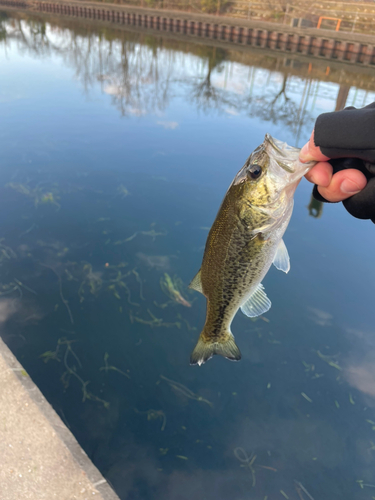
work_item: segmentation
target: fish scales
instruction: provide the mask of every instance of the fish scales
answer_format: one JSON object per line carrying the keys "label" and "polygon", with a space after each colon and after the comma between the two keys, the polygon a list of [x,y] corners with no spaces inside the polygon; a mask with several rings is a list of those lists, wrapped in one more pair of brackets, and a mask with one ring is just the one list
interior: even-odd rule
{"label": "fish scales", "polygon": [[201,269],[189,286],[204,294],[207,300],[206,321],[196,347],[191,356],[191,364],[202,364],[216,353],[232,360],[239,360],[241,355],[230,329],[231,323],[240,306],[244,313],[254,317],[267,311],[271,304],[263,290],[261,282],[273,262],[278,268],[287,272],[289,268],[289,258],[282,238],[291,217],[293,206],[293,194],[301,178],[314,164],[301,164],[298,159],[299,148],[291,148],[267,135],[263,144],[254,151],[235,178],[227,192],[207,238]]}

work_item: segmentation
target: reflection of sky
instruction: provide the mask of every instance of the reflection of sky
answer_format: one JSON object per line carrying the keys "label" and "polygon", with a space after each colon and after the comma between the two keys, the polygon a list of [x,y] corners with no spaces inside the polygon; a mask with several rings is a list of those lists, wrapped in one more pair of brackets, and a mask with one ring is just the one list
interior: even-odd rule
{"label": "reflection of sky", "polygon": [[[207,232],[230,181],[267,132],[293,144],[307,139],[317,114],[334,109],[339,85],[289,76],[284,92],[272,106],[284,83],[284,74],[225,60],[214,67],[206,86],[209,67],[206,56],[169,49],[155,43],[153,47],[140,43],[88,39],[71,31],[47,27],[48,43],[25,46],[21,39],[10,39],[0,50],[0,141],[0,211],[1,243],[12,247],[20,260],[0,261],[0,284],[16,277],[37,291],[37,296],[22,288],[22,297],[4,296],[0,302],[0,324],[5,337],[57,409],[61,409],[86,451],[124,498],[244,500],[283,499],[282,490],[292,500],[310,498],[295,486],[301,482],[314,499],[367,500],[372,490],[357,483],[375,484],[373,449],[375,358],[372,310],[368,299],[374,296],[373,231],[371,223],[352,219],[340,205],[325,205],[320,220],[308,216],[311,186],[304,180],[296,191],[294,213],[285,238],[291,259],[291,272],[286,276],[273,268],[263,282],[273,305],[265,320],[251,321],[238,313],[232,326],[243,355],[241,364],[215,358],[199,369],[189,367],[186,360],[198,334],[198,330],[151,328],[129,321],[129,304],[120,289],[121,302],[106,289],[95,297],[85,283],[86,299],[80,303],[77,290],[84,277],[83,266],[92,262],[92,275],[108,281],[116,276],[103,263],[125,261],[142,276],[146,301],[141,300],[135,274],[129,280],[133,302],[140,302],[140,318],[150,318],[148,311],[173,323],[178,315],[199,329],[204,319],[204,299],[191,293],[192,308],[173,305],[163,309],[154,305],[168,300],[159,287],[164,272],[180,276],[186,285],[199,268]],[[64,369],[62,360],[43,363],[40,354],[53,349],[62,335],[77,340],[73,346],[82,364],[77,373],[90,379],[90,391],[111,400],[110,411],[91,401],[83,403],[79,386],[72,382],[64,392],[60,379]],[[6,184],[18,183],[57,194],[59,205],[35,206],[34,201]],[[160,374],[177,381],[213,403],[213,408],[170,388]],[[130,373],[131,379],[100,371],[106,351],[112,364]],[[347,103],[360,105],[374,99],[373,94],[351,88]],[[165,411],[167,422],[163,432],[160,422],[134,410],[142,412],[152,409]],[[58,289],[59,275],[76,323],[71,325]],[[142,234],[123,242],[136,233],[153,230],[163,235],[155,238]],[[304,128],[288,122],[291,116],[304,117]],[[249,460],[242,463],[233,451],[240,446]],[[255,455],[256,486],[249,464]],[[28,40],[31,31],[23,24]]]}

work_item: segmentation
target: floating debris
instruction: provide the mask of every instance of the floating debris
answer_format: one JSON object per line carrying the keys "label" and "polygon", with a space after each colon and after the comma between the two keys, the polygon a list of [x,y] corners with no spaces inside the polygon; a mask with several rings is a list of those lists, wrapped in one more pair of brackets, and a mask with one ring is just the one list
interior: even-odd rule
{"label": "floating debris", "polygon": [[187,307],[191,307],[191,303],[186,300],[181,293],[182,283],[181,279],[176,276],[172,279],[167,273],[164,273],[164,277],[160,278],[160,286],[162,290],[171,300]]}
{"label": "floating debris", "polygon": [[180,455],[176,455],[177,458],[184,460],[188,460],[188,457]]}
{"label": "floating debris", "polygon": [[289,500],[289,496],[282,490],[280,490],[280,492],[284,497],[285,498],[288,500]]}
{"label": "floating debris", "polygon": [[213,404],[209,401],[201,396],[199,396],[182,384],[173,380],[169,379],[163,375],[160,375],[160,379],[161,378],[167,382],[174,390],[182,394],[189,399],[192,399],[198,401],[203,402],[209,405],[209,406],[213,408]]}

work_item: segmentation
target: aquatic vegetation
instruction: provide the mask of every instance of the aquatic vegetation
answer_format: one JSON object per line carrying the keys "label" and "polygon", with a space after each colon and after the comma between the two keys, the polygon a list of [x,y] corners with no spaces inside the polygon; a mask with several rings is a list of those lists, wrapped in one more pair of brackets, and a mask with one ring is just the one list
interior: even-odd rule
{"label": "aquatic vegetation", "polygon": [[53,267],[50,266],[43,263],[39,263],[44,267],[45,267],[49,269],[57,276],[59,285],[59,292],[61,300],[66,308],[70,319],[71,323],[74,324],[72,313],[70,308],[69,303],[65,298],[63,294],[62,287],[62,282],[61,277],[56,271]]}
{"label": "aquatic vegetation", "polygon": [[117,191],[120,196],[121,194],[123,199],[124,198],[128,196],[130,194],[127,188],[122,184],[119,187],[118,185]]}
{"label": "aquatic vegetation", "polygon": [[[150,421],[158,419],[162,419],[161,431],[164,431],[166,424],[166,416],[163,410],[155,410],[151,409],[146,411],[140,411],[134,407],[134,411],[139,414],[142,414],[147,415],[147,420]],[[168,450],[167,448],[165,452],[166,453],[161,453],[165,455]]]}
{"label": "aquatic vegetation", "polygon": [[179,329],[181,328],[181,324],[180,322],[176,322],[172,323],[166,322],[161,318],[157,318],[150,310],[151,309],[147,309],[147,311],[151,319],[150,320],[141,318],[138,316],[133,315],[132,311],[130,309],[129,311],[129,315],[131,323],[137,322],[143,324],[150,326],[151,328],[158,327],[165,327],[169,328],[171,327],[175,327]]}
{"label": "aquatic vegetation", "polygon": [[[82,396],[82,401],[90,400],[98,402],[108,409],[111,404],[87,390],[87,387],[90,381],[84,381],[78,373],[76,365],[70,365],[70,358],[74,358],[79,368],[82,369],[82,365],[77,355],[74,351],[71,346],[72,343],[77,342],[77,340],[69,340],[64,337],[59,339],[58,340],[55,351],[47,351],[39,356],[46,363],[52,360],[60,362],[62,361],[65,368],[65,370],[61,376],[60,379],[65,389],[69,388],[71,376],[73,377],[81,384]],[[63,354],[62,352],[65,346],[65,351]]]}
{"label": "aquatic vegetation", "polygon": [[159,256],[147,255],[139,251],[136,255],[137,258],[149,268],[159,270],[164,272],[169,270],[171,266],[170,265],[170,257],[168,256]]}
{"label": "aquatic vegetation", "polygon": [[92,265],[89,263],[85,263],[82,270],[84,277],[82,281],[78,290],[78,293],[81,303],[84,301],[85,289],[87,287],[92,295],[96,296],[101,288],[102,286],[102,277],[101,279],[102,273],[100,272],[93,272]]}
{"label": "aquatic vegetation", "polygon": [[140,277],[138,271],[137,273],[136,268],[133,268],[131,272],[135,277],[140,286],[140,296],[141,300],[145,300],[144,296],[143,295],[143,286],[142,281]]}
{"label": "aquatic vegetation", "polygon": [[337,360],[337,355],[335,356],[334,354],[333,356],[323,355],[318,349],[316,352],[320,359],[321,359],[325,362],[330,366],[340,371],[342,371],[342,369],[338,363]]}
{"label": "aquatic vegetation", "polygon": [[160,236],[164,236],[168,233],[166,232],[158,232],[153,229],[152,229],[148,231],[136,231],[134,234],[127,238],[123,240],[122,239],[122,243],[132,241],[136,236],[141,235],[151,237],[153,242],[155,241],[156,237]]}
{"label": "aquatic vegetation", "polygon": [[22,288],[23,289],[24,289],[31,293],[35,295],[37,295],[37,293],[33,290],[24,284],[20,281],[18,279],[14,278],[11,282],[4,284],[0,284],[0,297],[3,296],[12,294],[12,293],[17,291],[19,295],[19,298],[22,298],[23,294]]}
{"label": "aquatic vegetation", "polygon": [[267,466],[257,464],[255,465],[254,463],[257,457],[253,452],[249,457],[245,450],[241,447],[236,447],[234,450],[234,454],[241,463],[240,467],[249,468],[252,478],[252,487],[256,486],[256,475],[255,466],[275,472],[277,472],[277,469]]}
{"label": "aquatic vegetation", "polygon": [[133,273],[130,271],[124,275],[119,269],[115,278],[110,279],[105,282],[111,283],[107,288],[107,290],[112,292],[115,297],[120,300],[121,296],[118,289],[123,289],[127,296],[128,304],[139,307],[140,304],[133,302],[132,303],[130,290],[124,279]]}
{"label": "aquatic vegetation", "polygon": [[254,468],[253,465],[257,457],[253,452],[250,457],[249,457],[244,449],[240,447],[238,447],[234,449],[234,454],[236,457],[241,463],[240,467],[245,467],[249,468],[250,471],[252,476],[252,487],[255,487],[256,483],[256,473]]}
{"label": "aquatic vegetation", "polygon": [[111,371],[115,371],[126,377],[130,379],[131,378],[128,373],[127,373],[112,365],[108,365],[108,361],[109,355],[107,352],[104,355],[104,363],[105,365],[98,370],[103,371],[107,371],[105,372]]}
{"label": "aquatic vegetation", "polygon": [[16,259],[17,258],[17,254],[12,250],[12,248],[1,242],[5,241],[3,237],[1,240],[0,238],[0,264],[4,261],[8,261],[12,259]]}
{"label": "aquatic vegetation", "polygon": [[307,401],[311,403],[313,402],[312,399],[303,392],[301,392],[302,397],[307,400]]}
{"label": "aquatic vegetation", "polygon": [[173,380],[169,379],[163,375],[160,375],[160,378],[167,382],[170,386],[173,389],[184,396],[189,399],[191,399],[208,404],[212,409],[214,405],[209,401],[201,396],[198,395],[193,392],[188,388],[182,384]]}
{"label": "aquatic vegetation", "polygon": [[47,191],[39,186],[32,188],[25,184],[17,183],[9,183],[5,186],[14,190],[19,193],[28,197],[33,201],[35,207],[38,207],[38,205],[45,205],[49,204],[54,205],[60,210],[61,206],[58,202],[59,197],[56,190]]}
{"label": "aquatic vegetation", "polygon": [[196,331],[197,329],[196,327],[192,327],[188,321],[184,318],[182,317],[180,313],[177,314],[177,319],[180,320],[185,323],[186,327],[188,331]]}
{"label": "aquatic vegetation", "polygon": [[308,500],[314,500],[314,499],[308,492],[304,486],[299,482],[295,480],[294,479],[296,491],[299,496],[300,500],[307,500],[302,496],[302,492],[306,495]]}
{"label": "aquatic vegetation", "polygon": [[160,278],[160,286],[163,292],[173,301],[182,305],[186,307],[191,307],[191,303],[186,300],[181,294],[181,290],[183,286],[181,279],[176,276],[172,279],[167,273],[164,273],[164,277]]}

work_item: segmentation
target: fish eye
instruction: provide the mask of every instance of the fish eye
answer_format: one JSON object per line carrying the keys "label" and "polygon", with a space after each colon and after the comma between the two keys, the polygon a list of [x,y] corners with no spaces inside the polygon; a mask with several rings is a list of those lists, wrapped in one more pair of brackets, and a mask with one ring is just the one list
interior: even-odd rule
{"label": "fish eye", "polygon": [[248,174],[253,180],[257,179],[261,176],[262,172],[262,168],[257,164],[251,164],[248,170]]}

